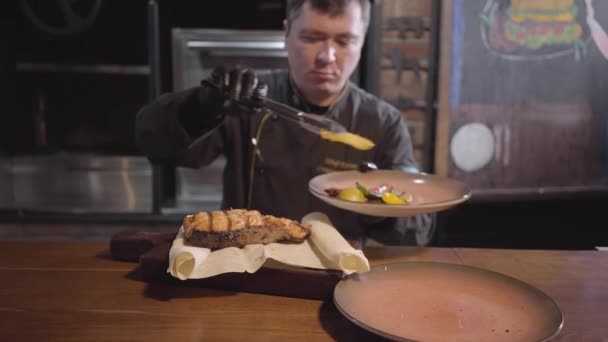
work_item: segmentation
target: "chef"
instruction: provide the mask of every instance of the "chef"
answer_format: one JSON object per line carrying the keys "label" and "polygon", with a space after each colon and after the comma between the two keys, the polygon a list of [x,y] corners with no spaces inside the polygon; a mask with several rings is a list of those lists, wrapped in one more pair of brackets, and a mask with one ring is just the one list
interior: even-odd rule
{"label": "chef", "polygon": [[[414,158],[411,137],[401,112],[390,104],[358,87],[349,80],[359,61],[370,18],[370,0],[287,0],[286,18],[284,22],[285,44],[288,54],[288,70],[255,74],[254,70],[243,68],[226,69],[219,67],[197,87],[163,95],[140,110],[136,119],[136,144],[154,162],[196,168],[204,167],[223,154],[227,160],[223,175],[223,193],[222,208],[241,208],[254,209],[266,214],[298,220],[312,211],[323,211],[347,239],[358,239],[371,235],[383,243],[404,244],[413,222],[428,225],[430,217],[420,216],[407,219],[372,218],[329,206],[309,193],[308,181],[319,174],[335,171],[356,169],[361,162],[371,161],[381,169],[397,169],[406,172],[418,172],[418,166]],[[348,145],[324,140],[293,123],[279,118],[271,112],[255,107],[255,95],[261,95],[309,113],[314,113],[338,121],[349,131],[373,141],[376,147],[369,150],[358,150]]]}

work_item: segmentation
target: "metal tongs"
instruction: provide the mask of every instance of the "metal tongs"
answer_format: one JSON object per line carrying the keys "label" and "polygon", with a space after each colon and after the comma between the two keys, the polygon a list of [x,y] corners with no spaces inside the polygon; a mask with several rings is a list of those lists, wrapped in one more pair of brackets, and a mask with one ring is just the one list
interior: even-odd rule
{"label": "metal tongs", "polygon": [[[272,111],[284,119],[295,123],[306,130],[314,134],[321,135],[321,131],[324,130],[334,133],[343,133],[347,132],[346,128],[335,120],[319,115],[303,112],[289,106],[262,96],[253,95],[254,104]],[[203,83],[208,86],[218,89],[218,86],[207,80],[204,80]]]}
{"label": "metal tongs", "polygon": [[342,133],[347,132],[346,128],[335,120],[319,115],[303,112],[286,105],[262,96],[256,96],[255,99],[261,106],[276,113],[282,118],[297,124],[302,128],[314,134],[320,135],[322,130],[326,130],[335,133]]}

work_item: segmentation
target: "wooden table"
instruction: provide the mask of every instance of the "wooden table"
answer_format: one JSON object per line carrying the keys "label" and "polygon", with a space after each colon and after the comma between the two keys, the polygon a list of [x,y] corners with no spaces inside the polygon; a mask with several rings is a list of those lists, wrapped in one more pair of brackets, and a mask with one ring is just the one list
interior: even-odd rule
{"label": "wooden table", "polygon": [[[167,284],[142,282],[138,277],[136,264],[111,260],[107,255],[108,244],[92,243],[5,242],[0,244],[0,341],[234,341],[291,341],[296,340],[317,341],[377,341],[381,339],[347,321],[330,302],[245,293],[237,293]],[[565,326],[556,340],[575,341],[608,341],[608,252],[590,251],[539,251],[396,247],[366,249],[366,254],[374,264],[403,261],[436,261],[466,264],[504,273],[536,286],[554,299],[564,314]]]}

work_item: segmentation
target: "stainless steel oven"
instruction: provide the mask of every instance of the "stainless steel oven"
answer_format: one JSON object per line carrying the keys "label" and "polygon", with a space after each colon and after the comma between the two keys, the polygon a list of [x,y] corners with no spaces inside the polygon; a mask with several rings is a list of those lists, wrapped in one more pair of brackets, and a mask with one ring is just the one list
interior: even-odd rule
{"label": "stainless steel oven", "polygon": [[173,84],[175,91],[199,84],[200,80],[206,77],[215,66],[222,65],[232,66],[243,65],[259,70],[276,69],[282,69],[287,67],[287,52],[284,46],[284,37],[282,31],[259,30],[231,30],[209,29],[193,29],[173,28],[172,34]]}
{"label": "stainless steel oven", "polygon": [[[3,173],[11,179],[9,192],[0,194],[0,204],[4,208],[51,213],[90,214],[99,213],[135,213],[148,214],[152,205],[152,190],[151,186],[152,172],[150,164],[144,157],[99,155],[95,153],[76,153],[63,152],[49,155],[31,155],[15,156],[8,160],[0,160],[0,177]],[[6,185],[0,179],[0,188]]]}
{"label": "stainless steel oven", "polygon": [[[216,66],[221,65],[228,67],[242,65],[261,71],[287,68],[287,52],[284,46],[284,36],[282,31],[268,30],[247,30],[184,28],[172,28],[172,67],[173,89],[179,90],[198,85],[202,79],[207,77]],[[225,164],[225,158],[220,158],[210,165],[199,170],[190,169],[179,167],[175,169],[175,208],[163,208],[163,212],[187,212],[218,209],[220,207],[222,192],[222,171]]]}
{"label": "stainless steel oven", "polygon": [[[0,97],[7,96],[0,125],[0,211],[7,209],[8,216],[20,218],[33,213],[56,217],[67,214],[125,213],[150,214],[152,205],[152,173],[150,163],[136,150],[133,131],[135,113],[147,102],[148,77],[150,73],[146,52],[147,0],[124,1],[116,0],[90,1],[86,4],[57,1],[23,1],[18,2],[13,20],[3,21],[0,26],[13,26],[11,38],[0,43],[4,47],[0,61],[0,85],[10,84],[10,93],[4,90]],[[4,57],[13,57],[5,65]]]}

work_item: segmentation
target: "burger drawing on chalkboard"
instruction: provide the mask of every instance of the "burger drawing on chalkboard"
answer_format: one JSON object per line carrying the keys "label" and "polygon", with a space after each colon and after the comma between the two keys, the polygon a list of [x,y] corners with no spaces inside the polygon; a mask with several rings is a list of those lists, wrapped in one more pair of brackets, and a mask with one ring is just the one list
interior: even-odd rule
{"label": "burger drawing on chalkboard", "polygon": [[589,30],[585,24],[586,10],[583,0],[488,0],[481,15],[482,33],[484,44],[491,50],[504,57],[516,59],[550,58],[573,53],[578,61],[585,53],[590,38]]}

